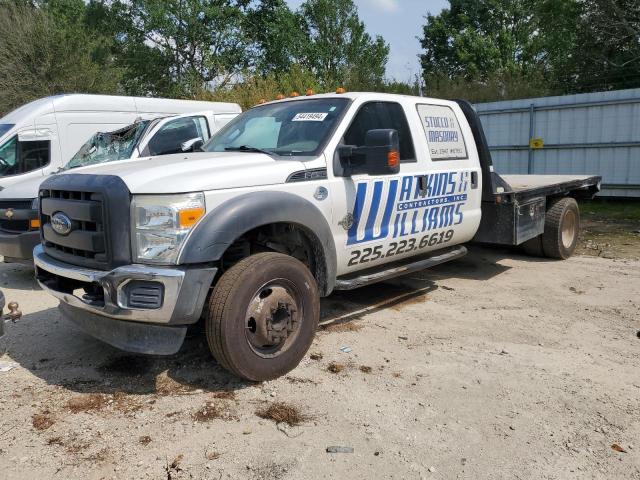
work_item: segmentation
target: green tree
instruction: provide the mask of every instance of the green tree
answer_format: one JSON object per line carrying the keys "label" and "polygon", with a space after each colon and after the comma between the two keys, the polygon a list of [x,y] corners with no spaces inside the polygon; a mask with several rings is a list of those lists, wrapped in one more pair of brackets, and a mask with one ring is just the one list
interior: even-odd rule
{"label": "green tree", "polygon": [[[76,1],[60,2],[54,7],[45,2],[36,5],[25,2],[6,1],[0,1],[0,36],[2,43],[0,50],[0,111],[4,112],[35,99],[49,95],[78,92],[91,93],[117,93],[121,71],[114,66],[111,57],[100,54],[107,49],[109,39],[87,28],[83,21],[84,3],[80,0]],[[71,13],[63,16],[62,12]]]}
{"label": "green tree", "polygon": [[632,88],[640,86],[640,3],[636,0],[582,0],[579,19],[576,23],[576,40],[573,49],[567,59],[563,73],[562,80],[568,91],[587,91]]}
{"label": "green tree", "polygon": [[258,72],[263,75],[270,73],[279,74],[288,72],[300,56],[306,38],[301,28],[300,17],[293,13],[284,0],[262,0],[249,10],[245,21],[247,34],[255,45],[255,67]]}
{"label": "green tree", "polygon": [[126,91],[133,94],[179,96],[190,96],[214,82],[223,85],[251,64],[251,55],[246,54],[251,43],[246,35],[243,23],[249,0],[118,0],[107,3],[114,21],[111,26],[115,31],[120,64],[127,69],[123,83]]}
{"label": "green tree", "polygon": [[525,74],[538,70],[544,59],[540,57],[536,37],[538,26],[534,13],[536,0],[489,0],[481,2],[474,0],[450,0],[450,9],[446,9],[437,15],[428,15],[421,44],[425,52],[422,56],[422,65],[426,78],[434,75],[452,78],[479,79],[496,73]]}
{"label": "green tree", "polygon": [[366,32],[365,27],[358,15],[357,9],[352,0],[308,0],[302,4],[298,13],[302,27],[307,39],[302,48],[301,63],[310,70],[327,86],[343,85],[351,89],[373,89],[382,85],[389,53],[389,46],[380,35],[373,38]]}

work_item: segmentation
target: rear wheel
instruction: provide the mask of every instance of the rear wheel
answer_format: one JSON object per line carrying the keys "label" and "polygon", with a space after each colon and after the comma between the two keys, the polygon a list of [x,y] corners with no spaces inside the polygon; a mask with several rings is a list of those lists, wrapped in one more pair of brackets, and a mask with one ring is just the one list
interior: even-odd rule
{"label": "rear wheel", "polygon": [[241,378],[253,381],[270,380],[286,374],[297,366],[311,346],[319,320],[319,295],[315,280],[304,264],[292,257],[278,253],[267,252],[254,255],[243,259],[226,272],[217,283],[210,298],[205,320],[206,335],[211,352],[222,366]]}
{"label": "rear wheel", "polygon": [[577,245],[580,225],[579,210],[576,200],[572,198],[561,198],[552,203],[546,212],[544,233],[542,235],[542,246],[545,256],[558,259],[567,259],[573,254]]}

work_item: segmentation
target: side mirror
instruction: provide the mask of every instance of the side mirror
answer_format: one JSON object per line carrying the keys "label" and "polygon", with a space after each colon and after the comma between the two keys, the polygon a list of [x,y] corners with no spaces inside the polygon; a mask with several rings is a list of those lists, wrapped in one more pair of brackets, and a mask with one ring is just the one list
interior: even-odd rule
{"label": "side mirror", "polygon": [[184,152],[191,152],[200,150],[204,143],[203,139],[201,137],[197,137],[186,141],[181,144],[181,151]]}
{"label": "side mirror", "polygon": [[390,175],[399,173],[400,169],[399,137],[397,131],[393,129],[376,129],[367,131],[365,138],[365,146],[361,147],[347,146],[340,146],[339,151],[340,161],[344,170],[344,174],[348,176],[353,174],[362,173],[373,175]]}

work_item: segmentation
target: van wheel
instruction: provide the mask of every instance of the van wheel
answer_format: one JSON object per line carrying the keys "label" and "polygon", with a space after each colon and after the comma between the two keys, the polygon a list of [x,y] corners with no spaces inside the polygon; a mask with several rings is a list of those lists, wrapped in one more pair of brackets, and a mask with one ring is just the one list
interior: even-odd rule
{"label": "van wheel", "polygon": [[574,252],[577,245],[580,225],[579,210],[578,205],[575,199],[567,197],[556,200],[546,212],[544,233],[542,235],[542,245],[544,253],[548,258],[565,259],[570,257]]}
{"label": "van wheel", "polygon": [[538,257],[544,256],[542,244],[542,235],[539,235],[527,241],[522,244],[522,249],[526,255]]}
{"label": "van wheel", "polygon": [[241,260],[224,274],[216,284],[210,297],[205,319],[206,336],[212,354],[223,367],[239,377],[252,381],[263,381],[277,378],[294,369],[300,362],[310,347],[318,325],[320,308],[319,294],[315,280],[305,265],[293,257],[278,253],[269,252],[256,254]]}

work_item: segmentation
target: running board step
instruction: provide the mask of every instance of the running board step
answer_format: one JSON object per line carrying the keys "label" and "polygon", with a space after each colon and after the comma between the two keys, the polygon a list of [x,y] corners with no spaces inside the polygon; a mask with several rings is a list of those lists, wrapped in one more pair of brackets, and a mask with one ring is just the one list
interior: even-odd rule
{"label": "running board step", "polygon": [[429,257],[424,257],[420,260],[407,263],[395,262],[391,268],[386,268],[382,270],[368,270],[364,273],[338,278],[335,285],[335,290],[350,290],[382,281],[394,278],[438,265],[453,260],[466,256],[467,250],[465,246],[456,246],[448,250]]}

